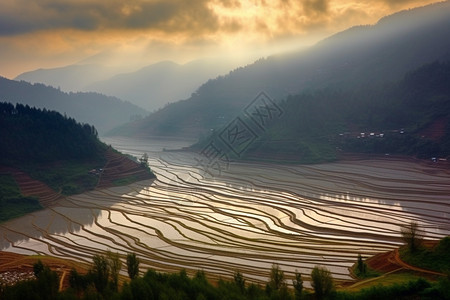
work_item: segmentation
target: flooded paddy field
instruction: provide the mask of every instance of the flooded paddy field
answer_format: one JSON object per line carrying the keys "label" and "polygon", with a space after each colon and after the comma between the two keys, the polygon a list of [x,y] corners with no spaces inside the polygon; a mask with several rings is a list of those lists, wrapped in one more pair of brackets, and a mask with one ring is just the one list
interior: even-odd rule
{"label": "flooded paddy field", "polygon": [[203,169],[195,153],[164,151],[188,145],[184,141],[143,141],[121,138],[109,138],[104,141],[125,153],[140,157],[145,151],[149,156],[149,164],[158,179],[137,182],[128,186],[103,189],[65,198],[55,206],[0,225],[0,250],[24,254],[46,254],[90,263],[94,254],[108,250],[121,253],[135,252],[141,260],[141,271],[150,268],[162,271],[178,271],[183,268],[190,273],[203,269],[211,279],[222,277],[229,278],[238,269],[249,281],[266,283],[272,264],[277,262],[289,278],[297,269],[307,278],[315,265],[326,266],[337,280],[351,280],[348,269],[356,260],[359,253],[366,257],[401,246],[400,227],[414,221],[419,223],[428,239],[437,239],[450,234],[450,172],[435,166],[393,159],[352,161],[313,165],[292,165],[231,162],[227,169],[213,175]]}

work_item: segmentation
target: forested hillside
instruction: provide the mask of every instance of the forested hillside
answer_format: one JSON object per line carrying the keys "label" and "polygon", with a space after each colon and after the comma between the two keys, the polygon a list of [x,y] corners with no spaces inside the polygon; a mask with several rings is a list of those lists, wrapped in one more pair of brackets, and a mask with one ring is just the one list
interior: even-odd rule
{"label": "forested hillside", "polygon": [[43,110],[25,105],[0,102],[0,222],[55,203],[64,195],[78,194],[88,190],[126,184],[155,177],[146,164],[134,162],[103,143],[98,138],[96,129],[93,125],[79,123],[73,119],[54,111]]}
{"label": "forested hillside", "polygon": [[22,81],[19,82],[0,77],[0,101],[5,101],[13,103],[17,103],[50,110],[55,110],[79,121],[85,123],[93,124],[100,133],[107,131],[114,127],[128,122],[132,119],[142,117],[146,114],[145,110],[137,106],[113,97],[109,97],[95,93],[64,93],[58,89],[40,84],[32,84]]}
{"label": "forested hillside", "polygon": [[33,163],[46,163],[60,160],[83,159],[97,159],[103,156],[106,146],[98,140],[96,129],[92,125],[78,123],[72,118],[66,117],[55,111],[42,110],[19,104],[15,106],[9,103],[0,103],[0,133],[1,137],[0,144],[0,163],[10,165]]}
{"label": "forested hillside", "polygon": [[[450,62],[435,62],[426,65],[413,72],[407,73],[402,80],[396,83],[380,85],[373,85],[358,89],[340,89],[330,88],[317,90],[288,97],[279,103],[282,112],[279,117],[271,122],[268,117],[264,130],[258,130],[247,115],[241,114],[241,119],[245,121],[257,136],[254,142],[250,143],[240,157],[250,159],[258,159],[279,160],[312,163],[336,160],[341,153],[365,153],[410,155],[429,159],[450,156]],[[193,147],[199,151],[212,139],[218,140],[225,127]],[[229,155],[233,157],[231,150]]]}

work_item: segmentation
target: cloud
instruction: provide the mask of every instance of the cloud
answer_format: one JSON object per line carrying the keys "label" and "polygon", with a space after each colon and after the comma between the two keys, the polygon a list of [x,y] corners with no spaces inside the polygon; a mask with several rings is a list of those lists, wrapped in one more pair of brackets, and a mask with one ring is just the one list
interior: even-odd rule
{"label": "cloud", "polygon": [[305,0],[303,4],[303,5],[305,12],[305,13],[309,14],[313,13],[314,14],[322,14],[327,13],[328,9],[328,1],[326,0]]}
{"label": "cloud", "polygon": [[[383,13],[388,12],[386,8],[397,3],[404,5],[420,1],[429,3],[431,0],[377,0],[369,2],[354,0],[204,0],[66,0],[1,0],[0,5],[0,36],[17,35],[40,31],[65,30],[69,29],[87,32],[136,31],[145,31],[149,33],[172,34],[177,33],[196,38],[200,36],[245,31],[261,35],[271,36],[302,33],[309,28],[326,28],[336,18],[340,19],[342,11],[335,8],[344,5],[356,12],[359,8],[384,7]],[[372,14],[372,18],[377,18],[383,15]]]}
{"label": "cloud", "polygon": [[196,0],[186,1],[180,0],[132,1],[126,0],[70,0],[66,1],[54,0],[35,0],[31,6],[29,0],[2,0],[0,7],[0,34],[7,35],[21,34],[34,31],[68,29],[74,29],[83,31],[106,30],[146,29],[159,31],[176,32],[207,32],[217,30],[218,26],[217,17],[208,6],[208,0]]}
{"label": "cloud", "polygon": [[[272,47],[295,47],[316,42],[320,39],[354,25],[373,24],[382,17],[399,10],[429,4],[436,0],[375,0],[371,1],[355,0],[54,0],[0,0],[0,61],[2,75],[14,76],[21,72],[40,67],[52,67],[71,64],[109,49],[132,49],[130,57],[137,58],[141,55],[156,60],[161,58],[175,60],[197,58],[205,55],[228,52],[245,56],[246,52],[258,53],[266,48],[265,56]],[[123,55],[118,55],[123,60],[128,59]]]}

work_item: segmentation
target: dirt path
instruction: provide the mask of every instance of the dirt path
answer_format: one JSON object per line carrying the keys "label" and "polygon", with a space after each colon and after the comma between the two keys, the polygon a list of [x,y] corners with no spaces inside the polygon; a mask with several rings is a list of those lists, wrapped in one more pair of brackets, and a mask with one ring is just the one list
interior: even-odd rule
{"label": "dirt path", "polygon": [[[368,259],[367,263],[369,267],[377,271],[384,273],[390,273],[401,270],[410,270],[416,272],[430,275],[445,276],[445,274],[438,272],[421,268],[414,266],[408,264],[401,259],[399,253],[399,248],[391,251],[383,253],[378,254]],[[436,242],[430,243],[432,244]]]}
{"label": "dirt path", "polygon": [[394,263],[398,265],[402,268],[410,270],[417,272],[433,275],[444,276],[446,275],[443,273],[438,272],[421,268],[410,265],[405,262],[401,260],[398,249],[395,249],[393,252],[393,257]]}

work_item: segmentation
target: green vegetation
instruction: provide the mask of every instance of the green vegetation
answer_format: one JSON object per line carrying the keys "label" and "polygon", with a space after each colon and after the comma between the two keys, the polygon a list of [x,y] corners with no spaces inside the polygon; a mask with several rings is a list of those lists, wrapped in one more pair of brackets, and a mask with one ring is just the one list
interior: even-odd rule
{"label": "green vegetation", "polygon": [[0,298],[6,300],[26,299],[31,300],[44,300],[61,299],[59,291],[59,281],[58,274],[45,265],[39,260],[33,267],[36,280],[22,281],[13,286],[7,287],[2,287],[0,284]]}
{"label": "green vegetation", "polygon": [[[109,147],[100,141],[95,128],[87,124],[81,124],[72,119],[53,111],[43,110],[19,104],[0,103],[0,161],[0,165],[14,168],[24,172],[32,178],[43,182],[56,192],[65,195],[78,194],[88,190],[93,190],[97,185],[100,173],[98,169],[103,168],[106,162],[105,154]],[[1,177],[0,182],[0,209],[0,222],[41,208],[38,201],[34,198],[21,196],[17,186],[9,177]],[[138,180],[133,175],[126,178],[118,180],[113,184],[118,185],[128,184]],[[151,173],[150,168],[145,164],[146,169]]]}
{"label": "green vegetation", "polygon": [[[288,287],[284,273],[276,263],[272,267],[269,279],[265,287],[251,283],[247,284],[243,274],[236,271],[231,281],[221,279],[214,285],[209,282],[204,271],[197,271],[193,277],[189,277],[185,270],[170,274],[148,270],[142,277],[138,276],[139,260],[134,253],[128,253],[127,258],[127,268],[130,279],[118,278],[122,266],[119,254],[109,251],[104,255],[94,255],[92,268],[85,274],[79,274],[74,268],[70,273],[69,278],[70,286],[67,290],[58,292],[59,284],[58,275],[39,261],[33,266],[36,280],[21,282],[13,286],[0,286],[0,298],[5,300],[14,299],[145,299],[191,299],[195,300],[202,299],[233,299],[240,300],[249,299],[270,300],[274,299],[285,300],[303,299],[307,300],[328,299],[450,299],[450,282],[449,277],[442,277],[436,282],[429,282],[410,273],[391,274],[360,289],[343,289],[335,290],[333,278],[328,270],[323,267],[315,267],[311,273],[312,284],[314,291],[304,290],[302,276],[296,270],[293,288]],[[119,282],[124,282],[120,288]]]}
{"label": "green vegetation", "polygon": [[97,132],[93,126],[77,123],[74,119],[63,116],[57,112],[37,109],[18,104],[15,106],[9,103],[0,103],[0,131],[2,138],[0,141],[0,164],[17,166],[33,163],[48,163],[67,160],[99,159],[102,158],[107,146],[102,143],[98,140]]}
{"label": "green vegetation", "polygon": [[292,282],[294,290],[294,298],[297,300],[302,299],[303,293],[303,282],[301,274],[296,270],[295,274],[295,278]]}
{"label": "green vegetation", "polygon": [[362,279],[377,277],[381,275],[380,273],[370,268],[363,259],[361,255],[359,253],[356,264],[352,267],[352,271],[354,275],[356,275],[357,278]]}
{"label": "green vegetation", "polygon": [[392,285],[385,286],[380,284],[369,288],[363,289],[357,292],[350,292],[342,291],[338,292],[332,299],[360,300],[369,299],[434,299],[435,296],[441,297],[441,299],[447,299],[443,297],[445,291],[444,291],[439,284],[433,285],[424,279],[419,279],[401,284],[396,283]]}
{"label": "green vegetation", "polygon": [[[261,138],[261,143],[265,145],[277,140],[277,146],[280,140],[292,146],[289,147],[274,147],[280,149],[295,150],[290,152],[297,157],[299,162],[324,162],[337,157],[340,151],[357,153],[394,154],[414,155],[421,158],[446,157],[450,155],[450,120],[447,116],[450,110],[450,63],[436,63],[424,66],[413,73],[408,73],[400,83],[388,86],[367,88],[363,90],[341,91],[330,89],[289,97],[281,103],[284,113],[279,122],[275,122]],[[440,135],[432,135],[437,119],[447,127]],[[257,148],[256,144],[249,152],[264,149],[275,154],[277,153],[269,147]]]}
{"label": "green vegetation", "polygon": [[[256,140],[251,142],[239,158],[250,160],[261,160],[309,163],[319,163],[337,160],[342,153],[376,154],[381,155],[387,154],[407,155],[430,159],[450,156],[450,120],[448,116],[450,111],[450,62],[435,62],[407,74],[399,82],[382,85],[369,85],[362,88],[347,89],[328,88],[317,90],[306,91],[298,95],[291,95],[278,103],[284,113],[276,119],[266,119],[264,130],[255,131],[258,136]],[[215,130],[213,134],[192,147],[196,151],[203,149],[212,140],[220,144],[219,136],[228,124],[223,124],[221,129]],[[252,121],[241,113],[240,118],[251,125]],[[228,156],[238,158],[230,150]]]}
{"label": "green vegetation", "polygon": [[127,267],[127,271],[130,278],[131,279],[133,279],[139,275],[139,266],[140,262],[135,253],[129,253],[127,256],[126,261]]}
{"label": "green vegetation", "polygon": [[130,176],[123,178],[117,179],[113,181],[113,185],[116,186],[121,186],[130,184],[137,181],[135,180],[137,180],[135,176],[131,175]]}
{"label": "green vegetation", "polygon": [[10,175],[0,175],[0,222],[2,222],[12,218],[18,217],[25,214],[42,208],[37,198],[32,197],[25,197],[21,195],[19,188],[13,177]]}
{"label": "green vegetation", "polygon": [[44,163],[31,163],[21,165],[21,169],[31,176],[45,183],[54,190],[60,192],[64,195],[69,195],[78,194],[88,190],[92,190],[96,187],[98,180],[98,176],[89,173],[90,170],[103,167],[106,162],[105,158],[100,157],[95,159],[66,160]]}
{"label": "green vegetation", "polygon": [[409,250],[409,252],[413,253],[417,251],[422,244],[422,238],[418,223],[413,221],[411,223],[401,228],[401,235]]}
{"label": "green vegetation", "polygon": [[74,119],[68,118],[56,112],[32,108],[18,104],[14,106],[8,103],[0,103],[0,133],[2,137],[0,141],[0,164],[11,166],[25,171],[32,177],[44,182],[53,189],[66,195],[78,193],[94,188],[98,178],[88,173],[92,168],[102,167],[105,163],[104,154],[108,147],[99,141],[95,128],[89,125],[77,123]]}
{"label": "green vegetation", "polygon": [[404,247],[400,249],[400,253],[401,259],[409,264],[425,269],[431,270],[444,273],[450,273],[450,237],[448,236],[443,239],[439,241],[437,245],[433,247],[419,246],[415,251],[411,251],[410,247]]}
{"label": "green vegetation", "polygon": [[334,287],[333,278],[329,270],[325,268],[320,266],[316,266],[312,271],[311,276],[311,280],[312,280],[311,284],[314,290],[316,297],[318,300],[331,298],[335,289]]}

